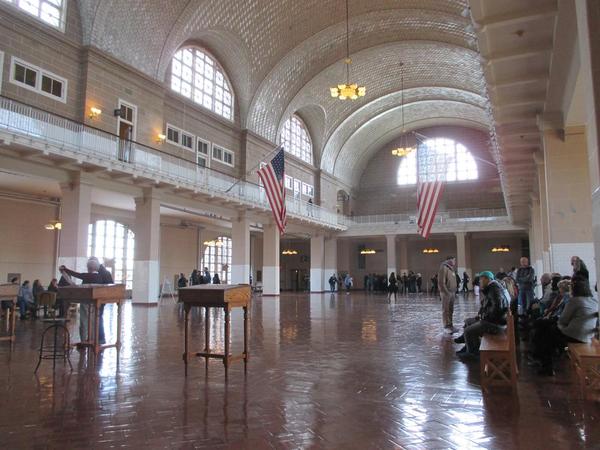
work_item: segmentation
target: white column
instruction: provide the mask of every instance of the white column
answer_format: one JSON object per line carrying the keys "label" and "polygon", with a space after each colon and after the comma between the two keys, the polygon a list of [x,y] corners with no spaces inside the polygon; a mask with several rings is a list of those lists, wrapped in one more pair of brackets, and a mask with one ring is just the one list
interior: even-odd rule
{"label": "white column", "polygon": [[470,249],[470,242],[467,233],[463,232],[454,233],[456,237],[457,255],[456,254],[457,262],[457,272],[462,279],[464,272],[467,272],[471,278]]}
{"label": "white column", "polygon": [[160,279],[159,263],[160,241],[160,201],[153,189],[148,189],[142,197],[135,199],[136,208],[135,227],[135,243],[133,278],[133,288],[132,299],[134,303],[152,304],[158,302]]}
{"label": "white column", "polygon": [[408,273],[409,267],[408,261],[407,240],[406,238],[401,238],[398,244],[399,250],[399,255],[400,267],[397,275],[399,274]]}
{"label": "white column", "polygon": [[396,260],[396,235],[386,235],[386,241],[387,271],[388,278],[392,272],[397,272],[396,265],[397,265]]}
{"label": "white column", "polygon": [[244,213],[232,221],[232,261],[231,284],[248,284],[250,275],[250,222]]}
{"label": "white column", "polygon": [[337,263],[338,251],[338,242],[336,237],[330,237],[325,240],[324,270],[323,290],[326,291],[329,289],[329,283],[328,281],[332,274],[338,274],[338,267]]}
{"label": "white column", "polygon": [[310,244],[310,292],[322,292],[324,289],[324,285],[325,247],[325,239],[324,235],[316,235],[311,237]]}
{"label": "white column", "polygon": [[280,235],[279,230],[274,223],[264,224],[263,235],[263,295],[279,295],[280,291]]}
{"label": "white column", "polygon": [[62,197],[61,201],[62,213],[62,228],[60,238],[58,258],[58,266],[64,265],[73,270],[85,273],[86,269],[88,240],[88,229],[91,218],[91,197],[92,185],[78,177],[77,179],[69,183],[61,184]]}

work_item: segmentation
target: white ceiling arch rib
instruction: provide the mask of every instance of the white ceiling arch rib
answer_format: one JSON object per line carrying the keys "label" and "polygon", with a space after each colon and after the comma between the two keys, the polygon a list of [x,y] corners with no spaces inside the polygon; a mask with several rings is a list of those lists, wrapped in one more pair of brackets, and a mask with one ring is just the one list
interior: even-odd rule
{"label": "white ceiling arch rib", "polygon": [[[380,97],[362,106],[344,119],[329,135],[323,149],[321,160],[321,169],[332,173],[336,158],[341,148],[351,135],[372,118],[384,112],[401,104],[402,90]],[[433,100],[449,100],[473,105],[482,109],[486,107],[487,101],[483,96],[470,92],[448,87],[425,87],[405,89],[403,101],[406,105],[420,101]]]}
{"label": "white ceiling arch rib", "polygon": [[[333,175],[345,182],[354,185],[359,182],[362,173],[368,162],[381,145],[402,134],[401,117],[401,106],[387,110],[366,122],[345,142],[336,158],[333,169]],[[488,117],[484,109],[474,105],[455,101],[443,100],[429,100],[412,103],[404,106],[404,112],[407,132],[425,126],[453,123],[460,123],[469,127],[487,131],[489,127]]]}
{"label": "white ceiling arch rib", "polygon": [[[343,66],[341,62],[345,56],[345,24],[340,22],[308,38],[285,55],[260,83],[253,98],[247,123],[248,128],[272,140],[274,134],[273,125],[278,123],[283,111],[297,93],[316,76],[333,65],[338,69],[337,77],[329,83],[337,81],[343,76]],[[397,10],[393,11],[376,11],[354,18],[350,21],[351,47],[352,56],[356,61],[364,50],[390,43],[415,41],[427,41],[453,45],[472,49],[467,43],[474,37],[465,31],[466,23],[464,18],[434,11],[412,10]],[[327,96],[328,90],[326,84],[322,93]]]}

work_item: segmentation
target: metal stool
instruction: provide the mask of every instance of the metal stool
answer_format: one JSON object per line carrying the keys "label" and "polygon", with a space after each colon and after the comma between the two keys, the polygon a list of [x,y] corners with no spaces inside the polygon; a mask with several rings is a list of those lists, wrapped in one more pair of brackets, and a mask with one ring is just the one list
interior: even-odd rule
{"label": "metal stool", "polygon": [[[73,370],[70,358],[70,334],[66,326],[55,321],[57,320],[52,320],[53,324],[45,329],[42,335],[38,363],[35,369],[34,373],[36,373],[43,359],[48,359],[53,360],[53,371],[55,368],[56,360],[63,358],[63,364],[65,360],[69,363],[70,369]],[[53,332],[51,343],[46,344],[47,340],[51,338],[46,334]]]}

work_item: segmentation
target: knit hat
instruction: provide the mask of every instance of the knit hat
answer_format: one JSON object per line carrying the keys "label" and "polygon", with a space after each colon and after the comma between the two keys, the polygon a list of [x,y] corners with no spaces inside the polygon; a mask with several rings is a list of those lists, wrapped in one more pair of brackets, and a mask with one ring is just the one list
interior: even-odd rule
{"label": "knit hat", "polygon": [[494,274],[490,271],[484,271],[479,274],[480,277],[485,277],[489,279],[490,280],[494,280],[495,278]]}

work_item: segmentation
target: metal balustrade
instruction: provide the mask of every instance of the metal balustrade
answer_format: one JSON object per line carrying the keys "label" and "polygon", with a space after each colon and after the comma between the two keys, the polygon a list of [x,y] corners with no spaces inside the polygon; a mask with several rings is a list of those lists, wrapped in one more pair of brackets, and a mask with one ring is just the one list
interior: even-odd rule
{"label": "metal balustrade", "polygon": [[[444,224],[464,222],[482,222],[486,221],[503,222],[509,223],[509,219],[506,210],[501,207],[496,209],[468,209],[444,211],[439,211],[436,216],[434,224]],[[415,214],[384,214],[382,215],[368,215],[362,216],[344,217],[343,222],[347,227],[354,227],[389,224],[416,224],[417,218]]]}
{"label": "metal balustrade", "polygon": [[[234,177],[210,168],[202,167],[193,162],[132,141],[121,140],[118,136],[4,97],[0,97],[0,134],[3,130],[14,137],[26,138],[17,141],[47,153],[52,153],[82,161],[88,161],[111,170],[116,167],[129,172],[134,176],[144,176],[174,185],[187,187],[193,190],[263,208],[269,209],[268,201],[264,191],[259,185],[245,181],[239,181]],[[389,214],[346,217],[297,198],[288,197],[286,201],[288,215],[326,226],[342,229],[382,224],[416,224],[415,214]],[[467,209],[438,212],[435,224],[484,221],[510,222],[505,209]]]}
{"label": "metal balustrade", "polygon": [[[245,181],[239,181],[234,177],[209,168],[199,166],[193,162],[132,141],[121,140],[118,136],[71,120],[4,97],[0,97],[0,131],[5,130],[14,136],[27,138],[32,147],[40,149],[46,153],[54,153],[81,161],[85,160],[111,169],[115,167],[131,171],[132,175],[138,174],[179,186],[190,187],[196,191],[235,200],[251,205],[269,209],[268,201],[264,191],[259,185]],[[296,198],[287,198],[286,205],[289,216],[294,216],[323,225],[341,229],[345,228],[342,216],[318,206]]]}

